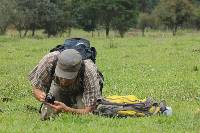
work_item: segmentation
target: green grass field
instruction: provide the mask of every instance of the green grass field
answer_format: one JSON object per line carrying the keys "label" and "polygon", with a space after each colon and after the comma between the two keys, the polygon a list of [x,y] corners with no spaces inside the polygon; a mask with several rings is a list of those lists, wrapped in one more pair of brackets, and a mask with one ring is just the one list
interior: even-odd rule
{"label": "green grass field", "polygon": [[104,96],[113,95],[135,95],[142,99],[149,96],[159,100],[165,99],[169,105],[173,110],[173,114],[171,117],[159,116],[136,118],[129,118],[125,119],[119,118],[107,118],[90,115],[82,116],[67,114],[63,114],[54,120],[44,121],[39,120],[39,114],[35,108],[39,109],[40,103],[35,100],[32,95],[30,82],[27,79],[27,75],[45,54],[55,45],[63,43],[65,37],[49,38],[44,37],[28,38],[21,38],[8,36],[0,36],[0,133],[12,132],[13,133],[24,133],[29,132],[44,133],[48,132],[52,133],[80,132],[95,132],[99,133],[106,132],[156,132],[200,132],[200,112],[197,111],[200,106],[200,32],[180,32],[177,36],[173,37],[170,33],[156,32],[158,33],[150,32],[144,37],[137,35],[132,36],[127,34],[125,38],[117,38],[112,37],[108,39],[96,36],[92,38],[90,34],[82,32],[76,33],[74,31],[71,37],[77,36],[85,37],[91,41],[92,46],[96,47],[98,52],[97,59],[97,64],[99,68],[103,73],[105,78],[105,86],[103,92]]}

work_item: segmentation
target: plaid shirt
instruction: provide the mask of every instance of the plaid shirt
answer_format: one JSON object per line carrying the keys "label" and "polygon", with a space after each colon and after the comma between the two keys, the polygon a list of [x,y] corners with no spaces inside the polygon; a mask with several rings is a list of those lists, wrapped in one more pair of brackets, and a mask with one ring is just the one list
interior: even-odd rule
{"label": "plaid shirt", "polygon": [[[52,52],[44,56],[42,60],[39,63],[31,72],[28,77],[32,84],[34,86],[46,92],[46,90],[49,90],[51,83],[53,79],[53,75],[52,70],[55,69],[56,63],[57,63],[58,55],[61,52],[56,51],[54,52]],[[100,87],[99,83],[100,77],[97,72],[97,68],[95,64],[89,59],[83,61],[83,62],[85,65],[84,79],[84,83],[83,99],[82,99],[86,107],[95,105],[97,99],[101,98]],[[73,88],[76,89],[78,88]]]}

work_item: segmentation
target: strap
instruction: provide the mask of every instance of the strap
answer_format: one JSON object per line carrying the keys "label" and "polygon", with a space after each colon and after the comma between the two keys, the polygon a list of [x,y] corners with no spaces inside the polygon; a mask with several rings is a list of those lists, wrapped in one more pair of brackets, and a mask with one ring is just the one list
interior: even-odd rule
{"label": "strap", "polygon": [[79,69],[80,81],[80,89],[83,94],[84,91],[84,77],[85,69],[85,65],[83,61],[82,60],[80,71]]}

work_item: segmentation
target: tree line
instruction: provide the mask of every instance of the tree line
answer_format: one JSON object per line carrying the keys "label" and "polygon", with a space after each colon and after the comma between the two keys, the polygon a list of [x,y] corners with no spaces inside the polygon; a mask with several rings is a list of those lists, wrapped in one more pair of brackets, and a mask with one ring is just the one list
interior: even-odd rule
{"label": "tree line", "polygon": [[102,1],[96,0],[0,0],[0,34],[5,34],[6,30],[10,26],[14,27],[19,33],[21,37],[27,35],[27,32],[31,31],[33,37],[35,35],[35,31],[39,29],[43,29],[45,34],[49,36],[63,35],[61,34],[68,31],[69,35],[73,27],[82,29],[89,32],[97,31],[105,28],[106,36],[110,36],[109,35],[110,30],[114,30],[118,32],[121,37],[131,28],[140,28],[144,36],[145,28],[160,29],[171,29],[174,36],[179,28],[190,28],[200,30],[200,0],[100,0]]}

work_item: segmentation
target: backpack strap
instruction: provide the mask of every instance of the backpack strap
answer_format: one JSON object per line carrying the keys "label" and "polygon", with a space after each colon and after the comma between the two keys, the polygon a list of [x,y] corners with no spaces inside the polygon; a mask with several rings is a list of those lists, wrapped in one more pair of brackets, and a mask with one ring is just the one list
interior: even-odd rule
{"label": "backpack strap", "polygon": [[95,47],[91,47],[90,49],[92,54],[91,56],[91,60],[95,63],[96,63],[96,58],[97,52]]}
{"label": "backpack strap", "polygon": [[[82,62],[81,67],[79,71],[80,79],[80,84],[81,92],[85,91],[84,90],[84,78],[85,74],[84,76],[85,70],[85,65],[83,61]],[[99,82],[100,88],[100,92],[102,95],[103,84],[104,78],[102,73],[98,70],[97,71],[97,72],[99,75],[101,79]]]}
{"label": "backpack strap", "polygon": [[79,69],[80,81],[80,88],[81,92],[84,92],[84,77],[85,69],[85,65],[83,61],[82,60],[80,71]]}

